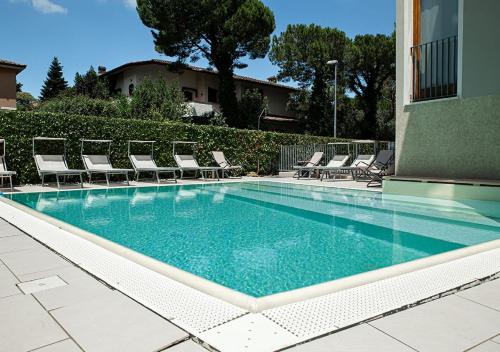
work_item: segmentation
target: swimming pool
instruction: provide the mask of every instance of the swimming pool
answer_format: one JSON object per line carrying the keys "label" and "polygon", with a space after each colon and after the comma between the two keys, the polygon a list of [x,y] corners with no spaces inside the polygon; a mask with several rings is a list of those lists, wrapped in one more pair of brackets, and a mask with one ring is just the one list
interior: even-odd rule
{"label": "swimming pool", "polygon": [[386,196],[376,192],[359,191],[268,182],[240,182],[230,183],[157,187],[129,188],[14,194],[8,196],[12,200],[149,257],[244,294],[258,298],[336,280],[462,248],[500,238],[499,204],[492,202],[443,202],[410,197]]}

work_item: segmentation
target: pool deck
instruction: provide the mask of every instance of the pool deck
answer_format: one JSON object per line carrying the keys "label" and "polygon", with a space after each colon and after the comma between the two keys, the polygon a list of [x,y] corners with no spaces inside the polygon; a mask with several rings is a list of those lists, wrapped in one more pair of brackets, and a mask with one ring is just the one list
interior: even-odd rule
{"label": "pool deck", "polygon": [[[321,352],[334,351],[500,351],[500,275],[458,289],[435,295],[429,300],[382,317],[376,314],[361,324],[350,324],[341,311],[334,325],[341,328],[293,347],[284,347],[300,342],[292,332],[294,326],[276,325],[280,314],[279,309],[265,314],[245,314],[233,320],[195,336],[177,325],[175,320],[166,319],[119,291],[104,283],[25,233],[0,219],[0,316],[2,327],[0,331],[0,351],[39,351],[43,352],[100,351],[145,351],[192,352],[214,350],[206,341],[218,341],[217,348],[222,351],[234,352],[251,350],[264,352],[276,350]],[[276,181],[347,188],[366,189],[366,184],[349,181],[323,182],[315,180],[294,180],[287,178],[272,178]],[[51,187],[23,186],[18,191],[54,191]],[[318,306],[317,316],[311,319],[330,319]],[[200,181],[181,181],[182,184],[200,183]],[[457,265],[449,270],[460,271],[461,267]],[[219,333],[225,336],[223,340],[215,338]],[[346,320],[343,325],[336,322]]]}

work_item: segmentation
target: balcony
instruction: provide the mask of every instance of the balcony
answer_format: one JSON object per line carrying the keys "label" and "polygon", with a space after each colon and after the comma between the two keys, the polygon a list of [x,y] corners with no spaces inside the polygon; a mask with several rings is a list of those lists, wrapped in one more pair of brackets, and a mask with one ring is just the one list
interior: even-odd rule
{"label": "balcony", "polygon": [[457,95],[457,59],[458,55],[457,44],[457,36],[454,36],[415,46],[411,48],[412,70],[412,83],[411,102],[423,101],[453,97]]}

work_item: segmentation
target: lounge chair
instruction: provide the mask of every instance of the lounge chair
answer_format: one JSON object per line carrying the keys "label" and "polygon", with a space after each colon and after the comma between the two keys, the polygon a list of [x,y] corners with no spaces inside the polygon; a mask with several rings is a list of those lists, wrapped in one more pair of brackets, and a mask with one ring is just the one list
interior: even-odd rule
{"label": "lounge chair", "polygon": [[334,180],[337,173],[336,171],[340,168],[345,166],[350,157],[349,155],[335,155],[328,163],[327,165],[323,166],[319,166],[315,167],[315,170],[319,171],[321,174],[321,179],[322,181],[325,174],[329,176],[330,178],[330,174],[333,170],[334,174]]}
{"label": "lounge chair", "polygon": [[3,154],[0,158],[0,172],[1,186],[3,189],[4,183],[4,179],[9,179],[9,181],[11,192],[13,189],[13,185],[12,176],[16,175],[16,172],[8,170],[5,159],[5,141],[4,139],[0,139],[0,143],[4,144],[3,145]]}
{"label": "lounge chair", "polygon": [[350,166],[331,167],[323,169],[321,175],[321,182],[325,174],[328,174],[329,177],[331,177],[331,173],[333,173],[333,180],[340,173],[344,172],[351,173],[353,180],[357,180],[357,174],[362,171],[363,168],[365,168],[365,165],[370,165],[373,161],[375,159],[375,155],[358,155],[357,157]]}
{"label": "lounge chair", "polygon": [[[60,188],[59,176],[63,176],[64,182],[68,176],[78,176],[80,180],[80,185],[83,189],[83,180],[82,176],[85,172],[85,170],[73,169],[69,169],[66,159],[66,138],[37,137],[33,137],[33,155],[37,169],[42,181],[42,186],[44,186],[46,176],[55,175],[58,189]],[[36,151],[36,141],[63,141],[64,145],[64,154],[41,154]]]}
{"label": "lounge chair", "polygon": [[140,155],[130,154],[129,157],[135,171],[136,177],[136,181],[140,181],[139,180],[140,173],[150,172],[154,174],[158,183],[160,183],[160,174],[172,174],[174,182],[177,183],[176,172],[181,170],[177,167],[158,167],[151,155]]}
{"label": "lounge chair", "polygon": [[85,170],[69,169],[64,155],[47,155],[36,154],[34,157],[38,172],[41,178],[43,187],[45,183],[45,176],[55,175],[58,189],[60,188],[59,176],[63,176],[64,182],[67,176],[79,176],[80,180],[80,184],[83,189],[83,181],[82,176],[85,172]]}
{"label": "lounge chair", "polygon": [[109,175],[125,175],[127,185],[129,185],[129,181],[128,172],[134,172],[134,169],[122,169],[114,168],[111,163],[108,155],[90,155],[82,154],[82,159],[87,173],[89,177],[89,183],[93,182],[92,181],[92,175],[97,174],[104,174],[106,179],[107,186],[109,187]]}
{"label": "lounge chair", "polygon": [[310,179],[312,172],[313,172],[315,167],[317,167],[320,163],[323,157],[324,153],[322,152],[315,152],[311,158],[307,161],[299,161],[299,165],[294,166],[292,169],[297,170],[293,177],[297,177],[299,179],[305,175],[306,173]]}
{"label": "lounge chair", "polygon": [[358,165],[361,173],[369,177],[370,179],[366,187],[381,186],[382,182],[384,176],[390,175],[393,171],[394,150],[381,150],[373,162],[369,164],[365,163]]}
{"label": "lounge chair", "polygon": [[227,160],[223,152],[221,151],[212,151],[212,153],[213,157],[216,162],[222,169],[222,178],[224,178],[224,174],[226,173],[229,178],[229,173],[230,171],[243,170],[242,166],[238,165],[233,165],[228,161]]}
{"label": "lounge chair", "polygon": [[203,179],[207,178],[206,174],[210,173],[214,176],[219,180],[219,170],[223,169],[220,167],[200,167],[198,163],[193,155],[174,155],[174,159],[179,167],[181,174],[181,179],[183,179],[185,171],[195,171],[195,179],[200,171]]}

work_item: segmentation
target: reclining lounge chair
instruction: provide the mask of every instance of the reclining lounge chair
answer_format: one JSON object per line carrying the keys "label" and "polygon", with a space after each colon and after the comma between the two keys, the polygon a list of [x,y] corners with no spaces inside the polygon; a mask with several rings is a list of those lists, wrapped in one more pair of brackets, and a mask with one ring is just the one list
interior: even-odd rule
{"label": "reclining lounge chair", "polygon": [[[78,176],[80,180],[80,185],[83,189],[83,180],[82,176],[85,172],[85,170],[73,169],[69,169],[66,160],[66,138],[35,137],[33,140],[33,155],[37,169],[42,181],[42,186],[44,186],[46,176],[55,175],[58,189],[60,188],[60,182],[59,177],[63,176],[64,182],[68,176]],[[64,154],[37,154],[35,147],[35,141],[64,141]]]}
{"label": "reclining lounge chair", "polygon": [[297,179],[299,179],[307,174],[309,178],[310,178],[316,167],[319,166],[324,154],[323,152],[315,152],[311,158],[307,161],[303,161],[299,162],[299,165],[293,166],[293,170],[297,170],[293,177],[297,177]]}
{"label": "reclining lounge chair", "polygon": [[6,164],[5,155],[6,155],[5,150],[6,150],[5,145],[6,143],[4,139],[0,139],[0,143],[4,144],[3,145],[3,153],[0,157],[0,171],[1,187],[5,186],[4,185],[4,179],[8,179],[11,191],[13,190],[13,185],[12,176],[16,175],[16,172],[12,171],[9,171]]}
{"label": "reclining lounge chair", "polygon": [[238,165],[233,165],[228,161],[227,160],[223,152],[221,151],[212,151],[212,154],[214,159],[221,169],[221,175],[223,179],[226,172],[229,178],[229,172],[243,169],[242,166]]}

